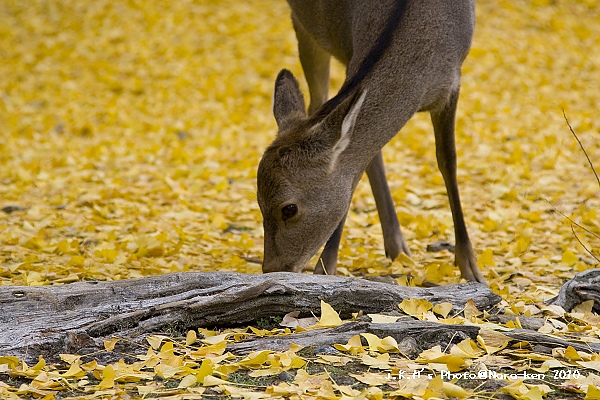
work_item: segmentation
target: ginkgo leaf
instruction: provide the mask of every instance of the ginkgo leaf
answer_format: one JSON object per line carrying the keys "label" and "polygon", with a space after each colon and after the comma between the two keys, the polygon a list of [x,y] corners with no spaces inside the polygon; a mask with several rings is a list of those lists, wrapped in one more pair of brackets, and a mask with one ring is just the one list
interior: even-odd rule
{"label": "ginkgo leaf", "polygon": [[338,350],[347,352],[353,355],[359,354],[365,351],[360,338],[360,335],[356,335],[351,337],[346,345],[338,344],[334,344],[334,347]]}
{"label": "ginkgo leaf", "polygon": [[589,385],[586,392],[586,396],[585,396],[584,400],[590,400],[599,399],[600,397],[600,388],[593,385]]}
{"label": "ginkgo leaf", "polygon": [[272,353],[272,351],[264,350],[266,351],[258,351],[252,352],[242,360],[238,362],[238,365],[243,366],[259,366],[264,364]]}
{"label": "ginkgo leaf", "polygon": [[30,368],[35,371],[39,371],[43,369],[46,365],[46,361],[41,354],[38,358],[38,363],[35,365]]}
{"label": "ginkgo leaf", "polygon": [[389,370],[391,367],[389,363],[390,361],[390,357],[388,353],[384,353],[377,356],[373,357],[367,354],[362,355],[360,359],[362,363],[372,368],[384,370]]}
{"label": "ginkgo leaf", "polygon": [[197,339],[197,336],[195,331],[193,330],[189,330],[186,335],[186,340],[185,342],[187,346],[189,346],[195,343]]}
{"label": "ginkgo leaf", "polygon": [[200,341],[206,344],[213,345],[217,344],[221,342],[225,342],[230,335],[231,337],[231,333],[223,333],[223,334],[206,337]]}
{"label": "ginkgo leaf", "polygon": [[114,369],[112,365],[108,365],[103,369],[102,374],[102,381],[97,385],[98,389],[105,389],[112,388],[114,385],[116,377],[116,374]]}
{"label": "ginkgo leaf", "polygon": [[466,339],[453,346],[450,350],[450,354],[455,355],[462,358],[476,358],[484,354],[484,351],[480,349],[474,341],[470,339]]}
{"label": "ginkgo leaf", "polygon": [[203,386],[208,387],[213,386],[224,385],[229,383],[228,381],[215,377],[211,375],[207,375],[206,377],[205,375],[203,382],[202,381]]}
{"label": "ginkgo leaf", "polygon": [[[73,363],[70,367],[62,376],[67,378],[80,377],[85,376],[86,372],[83,370],[79,364]],[[109,370],[108,375],[110,378],[111,374],[110,369]],[[111,386],[106,386],[109,387],[113,387]],[[104,383],[107,384],[109,383]]]}
{"label": "ginkgo leaf", "polygon": [[343,321],[341,319],[336,311],[328,304],[321,299],[321,317],[319,320],[319,325],[325,327],[335,327],[341,325]]}
{"label": "ginkgo leaf", "polygon": [[150,345],[151,345],[154,350],[158,350],[159,349],[162,342],[165,338],[161,336],[148,336],[146,339]]}
{"label": "ginkgo leaf", "polygon": [[464,389],[459,386],[449,382],[443,382],[442,389],[443,387],[444,393],[444,394],[450,398],[454,398],[463,399],[471,395],[471,392]]}
{"label": "ginkgo leaf", "polygon": [[114,337],[112,339],[108,340],[104,340],[104,347],[106,351],[113,351],[115,346],[117,342],[121,340],[120,338]]}
{"label": "ginkgo leaf", "polygon": [[195,374],[196,379],[198,383],[203,384],[206,377],[209,376],[213,375],[214,370],[214,366],[212,362],[208,359],[204,359]]}
{"label": "ginkgo leaf", "polygon": [[342,366],[347,364],[352,361],[352,358],[347,357],[343,356],[328,355],[322,354],[318,354],[319,359],[315,360],[315,362],[320,362],[336,366]]}
{"label": "ginkgo leaf", "polygon": [[471,321],[482,315],[483,313],[477,309],[477,307],[472,299],[468,300],[463,311],[464,315],[467,320],[471,320]]}
{"label": "ginkgo leaf", "polygon": [[442,317],[446,318],[450,312],[453,308],[453,304],[446,302],[442,302],[444,303],[439,303],[434,305],[432,310],[435,313],[442,316]]}
{"label": "ginkgo leaf", "polygon": [[420,353],[415,362],[430,364],[444,364],[450,372],[456,372],[461,370],[467,367],[467,364],[463,358],[458,357],[454,355],[448,354],[443,353],[440,346],[435,346],[432,348],[424,351]]}
{"label": "ginkgo leaf", "polygon": [[444,395],[444,383],[442,380],[441,376],[438,375],[431,380],[428,385],[423,396],[425,398],[442,398]]}
{"label": "ginkgo leaf", "polygon": [[477,337],[477,341],[480,346],[485,350],[487,354],[493,354],[503,349],[508,345],[510,341],[509,337],[501,333],[491,329],[481,329]]}
{"label": "ginkgo leaf", "polygon": [[367,314],[369,318],[370,318],[372,323],[377,323],[382,324],[391,323],[395,322],[401,318],[401,317],[387,315],[377,314]]}
{"label": "ginkgo leaf", "polygon": [[357,374],[350,373],[349,375],[357,380],[362,383],[366,384],[370,386],[376,386],[383,385],[389,383],[389,379],[385,376],[380,374],[365,372],[367,373]]}
{"label": "ginkgo leaf", "polygon": [[594,361],[578,361],[577,364],[586,369],[593,370],[600,373],[600,360],[596,360]]}
{"label": "ginkgo leaf", "polygon": [[198,383],[197,377],[194,375],[186,375],[180,382],[178,385],[178,388],[188,388]]}
{"label": "ginkgo leaf", "polygon": [[418,318],[423,316],[423,314],[433,308],[433,305],[428,301],[424,299],[407,299],[402,301],[399,305],[400,310],[401,310],[407,314]]}

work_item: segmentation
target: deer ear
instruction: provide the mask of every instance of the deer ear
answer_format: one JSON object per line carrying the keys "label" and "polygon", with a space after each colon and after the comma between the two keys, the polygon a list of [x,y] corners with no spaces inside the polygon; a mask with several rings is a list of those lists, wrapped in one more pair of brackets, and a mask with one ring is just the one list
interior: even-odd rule
{"label": "deer ear", "polygon": [[288,125],[292,121],[306,117],[305,102],[297,80],[289,70],[283,69],[276,77],[273,101],[273,112],[277,123],[280,130]]}
{"label": "deer ear", "polygon": [[346,108],[347,110],[341,124],[340,134],[339,138],[332,149],[330,169],[334,169],[338,162],[340,156],[347,147],[350,142],[355,125],[366,96],[368,90],[364,89],[356,95],[348,102],[350,104],[344,107],[344,103],[338,107],[342,108]]}

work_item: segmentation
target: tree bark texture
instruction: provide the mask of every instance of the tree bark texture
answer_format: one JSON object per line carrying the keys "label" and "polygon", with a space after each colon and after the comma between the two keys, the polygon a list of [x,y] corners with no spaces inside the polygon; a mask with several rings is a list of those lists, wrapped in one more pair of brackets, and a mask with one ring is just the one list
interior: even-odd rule
{"label": "tree bark texture", "polygon": [[84,349],[102,348],[103,340],[111,337],[134,338],[176,327],[181,330],[201,327],[228,326],[246,324],[261,318],[287,314],[299,310],[303,315],[320,314],[320,300],[327,302],[344,317],[360,310],[366,313],[379,313],[398,310],[398,305],[403,299],[416,298],[425,299],[433,303],[450,302],[459,311],[471,298],[480,310],[487,309],[500,301],[500,297],[478,282],[428,288],[405,287],[352,278],[288,273],[276,273],[257,275],[224,273],[180,273],[136,279],[104,282],[86,281],[63,285],[36,287],[22,287],[8,286],[0,287],[0,355],[12,355],[32,360],[39,355],[50,357],[63,353],[77,353]]}

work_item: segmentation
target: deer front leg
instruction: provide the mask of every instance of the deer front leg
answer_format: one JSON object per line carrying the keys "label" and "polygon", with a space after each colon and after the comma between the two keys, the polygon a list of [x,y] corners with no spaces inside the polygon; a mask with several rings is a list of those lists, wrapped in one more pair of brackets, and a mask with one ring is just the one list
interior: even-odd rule
{"label": "deer front leg", "polygon": [[339,246],[346,218],[344,217],[327,242],[320,256],[314,271],[315,274],[336,275],[337,267],[337,262]]}
{"label": "deer front leg", "polygon": [[395,205],[392,199],[386,177],[382,153],[380,150],[369,164],[366,170],[374,197],[379,216],[382,229],[386,256],[393,260],[402,252],[410,256],[409,249],[401,232],[400,226],[395,209]]}
{"label": "deer front leg", "polygon": [[458,88],[451,96],[446,106],[440,110],[432,111],[431,116],[435,134],[437,162],[445,183],[453,218],[456,242],[455,251],[455,263],[459,266],[462,277],[469,281],[486,282],[478,267],[475,255],[468,234],[461,205],[457,180],[457,169],[455,139],[455,116],[459,92]]}

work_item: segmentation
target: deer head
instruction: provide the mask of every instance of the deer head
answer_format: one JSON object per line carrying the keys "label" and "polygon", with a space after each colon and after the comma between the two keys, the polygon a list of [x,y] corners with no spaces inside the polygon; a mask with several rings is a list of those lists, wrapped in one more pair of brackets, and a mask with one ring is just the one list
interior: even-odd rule
{"label": "deer head", "polygon": [[308,117],[305,110],[305,103],[297,81],[289,71],[283,69],[276,78],[273,111],[279,130],[276,138],[265,152],[259,165],[257,175],[258,201],[264,223],[264,253],[263,272],[287,271],[300,272],[309,260],[329,238],[346,215],[357,180],[356,174],[346,168],[344,152],[348,147],[358,115],[367,91],[357,92],[343,100],[330,112],[322,116],[318,111],[313,117]]}

